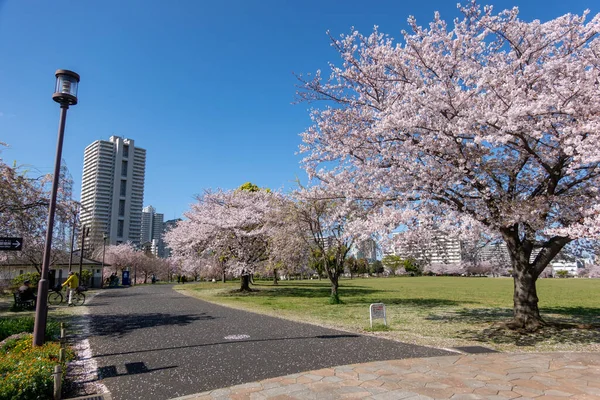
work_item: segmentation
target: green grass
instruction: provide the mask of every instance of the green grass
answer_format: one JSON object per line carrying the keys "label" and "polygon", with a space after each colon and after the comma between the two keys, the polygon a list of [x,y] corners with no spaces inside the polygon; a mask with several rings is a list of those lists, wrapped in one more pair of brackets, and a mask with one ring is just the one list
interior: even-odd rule
{"label": "green grass", "polygon": [[[237,308],[358,332],[367,332],[407,342],[442,347],[480,344],[501,350],[540,351],[571,350],[600,351],[600,280],[586,279],[542,279],[537,282],[540,309],[543,317],[550,322],[563,324],[562,328],[551,327],[532,335],[513,334],[498,327],[498,323],[508,320],[512,315],[513,280],[509,278],[418,277],[344,279],[340,284],[340,305],[329,304],[330,287],[328,280],[281,281],[277,287],[266,281],[260,281],[252,287],[258,291],[247,294],[232,292],[240,286],[238,282],[189,284],[176,286],[178,290],[209,301]],[[387,306],[388,329],[371,330],[369,326],[369,304],[383,301]]]}

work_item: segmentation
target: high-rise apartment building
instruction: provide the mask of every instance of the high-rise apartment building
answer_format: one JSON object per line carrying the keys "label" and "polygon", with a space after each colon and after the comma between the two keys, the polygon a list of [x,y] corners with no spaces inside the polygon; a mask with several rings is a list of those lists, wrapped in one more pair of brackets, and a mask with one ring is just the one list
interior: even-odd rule
{"label": "high-rise apartment building", "polygon": [[151,206],[145,206],[142,211],[141,231],[140,242],[143,246],[149,246],[151,253],[159,257],[163,257],[164,256],[163,252],[164,248],[162,237],[163,233],[163,227],[164,215],[160,213],[156,213],[156,210]]}
{"label": "high-rise apartment building", "polygon": [[86,147],[84,154],[84,161],[81,197],[81,221],[82,225],[90,228],[89,240],[102,243],[103,233],[107,235],[107,244],[119,244],[129,241],[138,246],[140,242],[146,156],[146,150],[135,146],[133,140],[112,135],[109,140],[97,140]]}

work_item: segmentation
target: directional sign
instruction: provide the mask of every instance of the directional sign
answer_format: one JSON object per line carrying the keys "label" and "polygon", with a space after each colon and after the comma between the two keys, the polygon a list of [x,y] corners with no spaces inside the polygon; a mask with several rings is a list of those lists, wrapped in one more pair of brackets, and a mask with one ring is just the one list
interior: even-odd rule
{"label": "directional sign", "polygon": [[5,251],[18,251],[22,250],[22,248],[23,238],[11,237],[0,237],[0,250]]}

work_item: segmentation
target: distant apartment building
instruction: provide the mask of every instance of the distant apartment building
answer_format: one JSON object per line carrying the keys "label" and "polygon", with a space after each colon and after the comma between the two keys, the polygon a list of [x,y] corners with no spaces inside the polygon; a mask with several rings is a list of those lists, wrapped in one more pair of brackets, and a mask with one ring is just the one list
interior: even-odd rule
{"label": "distant apartment building", "polygon": [[411,258],[425,264],[449,264],[460,263],[462,259],[461,254],[461,243],[459,239],[455,237],[451,237],[441,232],[432,236],[426,241],[417,242],[413,241],[399,242],[394,239],[394,244],[388,252],[397,255],[404,259]]}
{"label": "distant apartment building", "polygon": [[143,208],[142,214],[140,244],[147,249],[153,254],[158,257],[164,257],[164,249],[163,238],[162,238],[164,230],[164,215],[160,213],[156,213],[156,210],[151,205]]}
{"label": "distant apartment building", "polygon": [[130,241],[136,245],[140,244],[146,157],[146,150],[135,146],[134,140],[112,135],[108,141],[98,140],[85,147],[81,197],[81,210],[80,217],[82,225],[91,229],[87,241],[102,242],[103,234],[107,235],[107,244],[118,244]]}
{"label": "distant apartment building", "polygon": [[378,246],[376,241],[372,239],[368,239],[356,242],[350,248],[348,256],[353,256],[357,259],[365,258],[370,262],[374,262],[377,258],[377,254]]}

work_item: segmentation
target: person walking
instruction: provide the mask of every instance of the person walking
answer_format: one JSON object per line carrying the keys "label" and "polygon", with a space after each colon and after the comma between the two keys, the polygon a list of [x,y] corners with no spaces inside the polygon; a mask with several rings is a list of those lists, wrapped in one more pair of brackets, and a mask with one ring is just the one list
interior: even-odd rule
{"label": "person walking", "polygon": [[72,304],[72,295],[79,285],[79,281],[78,277],[75,273],[71,271],[68,278],[62,285],[62,287],[67,286],[68,294],[68,305],[71,306]]}

